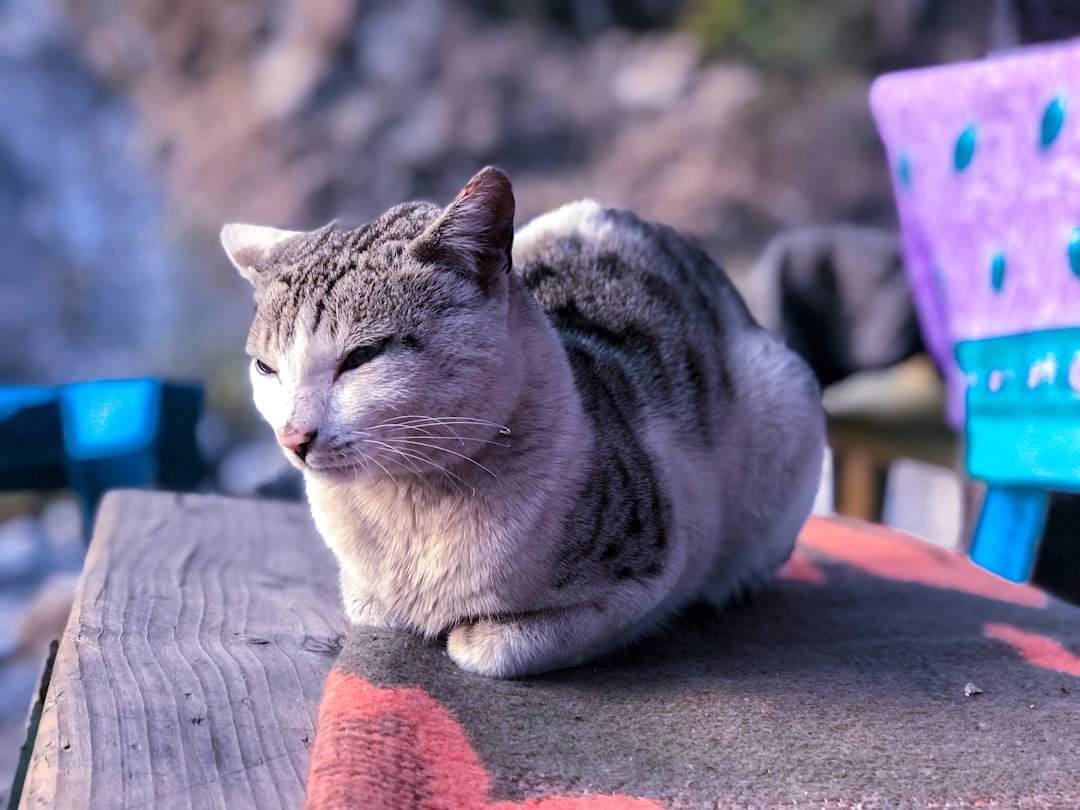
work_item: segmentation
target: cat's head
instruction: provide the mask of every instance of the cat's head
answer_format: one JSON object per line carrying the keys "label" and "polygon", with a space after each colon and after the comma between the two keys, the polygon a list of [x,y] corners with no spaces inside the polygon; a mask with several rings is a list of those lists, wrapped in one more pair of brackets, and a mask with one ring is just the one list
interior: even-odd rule
{"label": "cat's head", "polygon": [[472,459],[481,443],[495,439],[507,415],[500,386],[509,364],[507,303],[515,202],[508,178],[496,169],[488,168],[478,173],[446,209],[424,203],[407,203],[352,231],[329,226],[313,232],[298,232],[248,225],[225,225],[221,241],[236,268],[254,286],[255,314],[247,342],[255,405],[274,429],[288,460],[307,473],[333,481],[383,474],[396,478],[439,470],[452,482],[465,457]]}

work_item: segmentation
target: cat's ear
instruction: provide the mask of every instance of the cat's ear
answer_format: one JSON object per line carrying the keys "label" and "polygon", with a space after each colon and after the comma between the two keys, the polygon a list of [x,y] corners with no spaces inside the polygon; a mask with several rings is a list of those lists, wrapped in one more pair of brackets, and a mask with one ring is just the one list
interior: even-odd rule
{"label": "cat's ear", "polygon": [[423,261],[441,264],[477,280],[485,287],[500,273],[510,272],[512,262],[513,228],[515,202],[510,179],[497,168],[487,167],[475,175],[442,214],[416,239],[411,247],[415,255]]}
{"label": "cat's ear", "polygon": [[269,227],[241,224],[227,224],[222,229],[220,235],[221,243],[230,259],[241,275],[254,285],[261,273],[266,267],[273,248],[285,241],[302,234],[300,232],[281,230]]}

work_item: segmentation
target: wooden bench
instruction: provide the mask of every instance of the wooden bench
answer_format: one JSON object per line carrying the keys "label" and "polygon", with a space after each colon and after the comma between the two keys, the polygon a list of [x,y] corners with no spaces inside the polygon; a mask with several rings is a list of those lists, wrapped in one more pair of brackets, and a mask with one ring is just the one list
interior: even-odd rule
{"label": "wooden bench", "polygon": [[23,808],[301,807],[320,696],[345,632],[334,559],[313,527],[305,505],[165,493],[115,491],[103,500],[70,620],[58,650],[19,805]]}
{"label": "wooden bench", "polygon": [[422,795],[445,807],[526,807],[605,808],[820,806],[922,806],[1080,807],[1080,743],[1080,612],[1029,587],[1007,583],[958,556],[879,526],[840,519],[811,519],[788,566],[751,607],[722,612],[691,611],[669,632],[585,666],[534,679],[491,680],[460,671],[442,648],[408,633],[368,628],[345,635],[334,562],[312,525],[305,505],[121,490],[104,499],[71,617],[58,650],[21,797],[21,808],[229,808],[369,807],[408,808]]}

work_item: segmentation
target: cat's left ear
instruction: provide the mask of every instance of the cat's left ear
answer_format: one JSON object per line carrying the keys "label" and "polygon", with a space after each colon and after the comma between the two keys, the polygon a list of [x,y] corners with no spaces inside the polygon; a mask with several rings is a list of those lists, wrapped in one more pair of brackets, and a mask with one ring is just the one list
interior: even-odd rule
{"label": "cat's left ear", "polygon": [[415,240],[410,248],[421,261],[441,264],[477,280],[485,287],[499,274],[509,272],[512,265],[513,226],[515,202],[510,180],[500,169],[488,167],[476,174],[436,221]]}
{"label": "cat's left ear", "polygon": [[230,259],[241,275],[254,285],[267,265],[272,250],[281,243],[302,234],[300,232],[281,230],[269,227],[241,224],[227,224],[222,229],[220,235],[221,243]]}

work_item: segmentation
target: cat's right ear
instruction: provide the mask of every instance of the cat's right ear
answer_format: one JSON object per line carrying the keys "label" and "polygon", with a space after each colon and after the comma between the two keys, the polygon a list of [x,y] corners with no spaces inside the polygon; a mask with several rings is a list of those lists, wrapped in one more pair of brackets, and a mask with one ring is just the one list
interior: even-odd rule
{"label": "cat's right ear", "polygon": [[441,264],[478,281],[486,288],[497,275],[507,272],[511,269],[515,202],[510,179],[497,168],[487,167],[474,176],[457,197],[412,245],[412,250],[423,261]]}
{"label": "cat's right ear", "polygon": [[220,235],[221,243],[230,259],[241,275],[254,285],[268,265],[268,260],[273,249],[284,241],[300,235],[300,232],[282,230],[269,227],[243,224],[227,224],[222,229]]}

